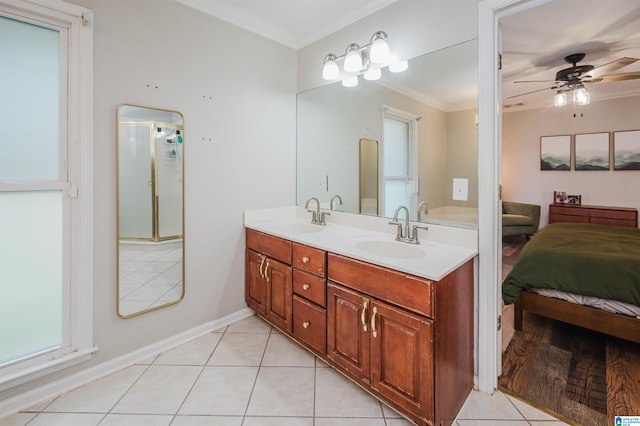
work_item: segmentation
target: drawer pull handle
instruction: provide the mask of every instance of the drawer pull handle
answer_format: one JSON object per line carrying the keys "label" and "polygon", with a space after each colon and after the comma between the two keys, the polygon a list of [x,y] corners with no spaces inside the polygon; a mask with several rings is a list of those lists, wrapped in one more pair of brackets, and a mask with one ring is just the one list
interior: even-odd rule
{"label": "drawer pull handle", "polygon": [[308,283],[304,283],[306,284],[303,284],[302,289],[306,291],[307,290],[311,287],[310,286]]}
{"label": "drawer pull handle", "polygon": [[305,329],[309,327],[310,326],[310,322],[306,321],[302,323],[303,327],[304,329],[305,327]]}
{"label": "drawer pull handle", "polygon": [[268,274],[268,269],[270,265],[268,261],[267,260],[266,266],[264,272],[264,277],[268,283],[270,280],[270,278]]}
{"label": "drawer pull handle", "polygon": [[307,263],[310,261],[310,258],[305,256],[305,257],[302,258],[302,262],[306,264]]}
{"label": "drawer pull handle", "polygon": [[371,319],[371,323],[372,333],[374,338],[377,338],[377,333],[378,335],[376,328],[375,320],[378,310],[377,312],[377,307],[374,306],[373,309],[373,313]]}
{"label": "drawer pull handle", "polygon": [[263,271],[263,269],[262,269],[265,262],[265,257],[261,256],[261,262],[259,267],[259,271],[261,278],[265,278]]}
{"label": "drawer pull handle", "polygon": [[366,320],[366,314],[367,306],[368,306],[367,302],[364,302],[363,309],[361,313],[361,322],[363,327],[363,331],[366,332],[367,332],[368,328]]}

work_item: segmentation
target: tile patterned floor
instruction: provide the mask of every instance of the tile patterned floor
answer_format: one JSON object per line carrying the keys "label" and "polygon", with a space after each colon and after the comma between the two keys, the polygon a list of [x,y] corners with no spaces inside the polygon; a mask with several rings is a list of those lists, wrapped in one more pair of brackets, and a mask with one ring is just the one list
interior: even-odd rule
{"label": "tile patterned floor", "polygon": [[[30,425],[101,426],[155,425],[189,426],[193,425],[252,426],[408,426],[412,424],[349,381],[256,316],[238,322],[67,393],[0,421],[0,426]],[[498,392],[491,396],[473,391],[456,420],[456,426],[495,425],[511,425],[552,426],[565,424],[517,400]]]}

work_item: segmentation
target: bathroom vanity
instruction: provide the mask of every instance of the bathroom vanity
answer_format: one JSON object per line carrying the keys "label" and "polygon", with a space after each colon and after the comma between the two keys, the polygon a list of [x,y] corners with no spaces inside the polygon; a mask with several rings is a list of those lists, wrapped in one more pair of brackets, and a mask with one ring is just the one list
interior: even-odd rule
{"label": "bathroom vanity", "polygon": [[343,374],[420,425],[451,425],[473,386],[473,302],[474,296],[473,249],[426,241],[419,246],[394,241],[393,235],[332,224],[323,227],[295,219],[246,223],[246,303],[259,315]]}

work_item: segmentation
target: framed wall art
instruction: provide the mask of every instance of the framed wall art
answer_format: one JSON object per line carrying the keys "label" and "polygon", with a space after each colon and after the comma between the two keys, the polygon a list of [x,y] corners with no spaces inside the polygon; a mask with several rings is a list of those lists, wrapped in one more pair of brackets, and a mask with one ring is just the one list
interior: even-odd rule
{"label": "framed wall art", "polygon": [[575,170],[610,170],[609,149],[610,141],[609,132],[604,133],[576,134],[574,142],[575,162]]}
{"label": "framed wall art", "polygon": [[640,130],[636,130],[634,131],[621,131],[613,133],[614,145],[614,170],[640,170]]}
{"label": "framed wall art", "polygon": [[571,168],[571,135],[561,135],[559,136],[542,136],[540,139],[541,154],[540,161],[540,170],[554,170],[569,171]]}

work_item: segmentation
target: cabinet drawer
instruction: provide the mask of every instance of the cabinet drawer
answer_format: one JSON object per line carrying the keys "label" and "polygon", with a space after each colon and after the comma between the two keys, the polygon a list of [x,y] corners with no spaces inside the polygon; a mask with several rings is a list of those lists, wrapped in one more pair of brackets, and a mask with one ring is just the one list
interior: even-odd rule
{"label": "cabinet drawer", "polygon": [[295,295],[293,297],[293,333],[294,337],[300,340],[323,355],[326,355],[326,309],[321,308]]}
{"label": "cabinet drawer", "polygon": [[432,299],[433,281],[389,269],[339,255],[329,253],[327,262],[328,276],[329,280],[398,306],[433,318],[432,305]]}
{"label": "cabinet drawer", "polygon": [[293,292],[298,295],[326,308],[326,282],[324,278],[320,277],[295,269],[293,270]]}
{"label": "cabinet drawer", "polygon": [[287,240],[250,229],[246,229],[246,247],[249,248],[290,265],[291,264],[292,248],[292,243]]}
{"label": "cabinet drawer", "polygon": [[326,252],[322,250],[296,243],[293,243],[293,266],[323,277],[325,276]]}

